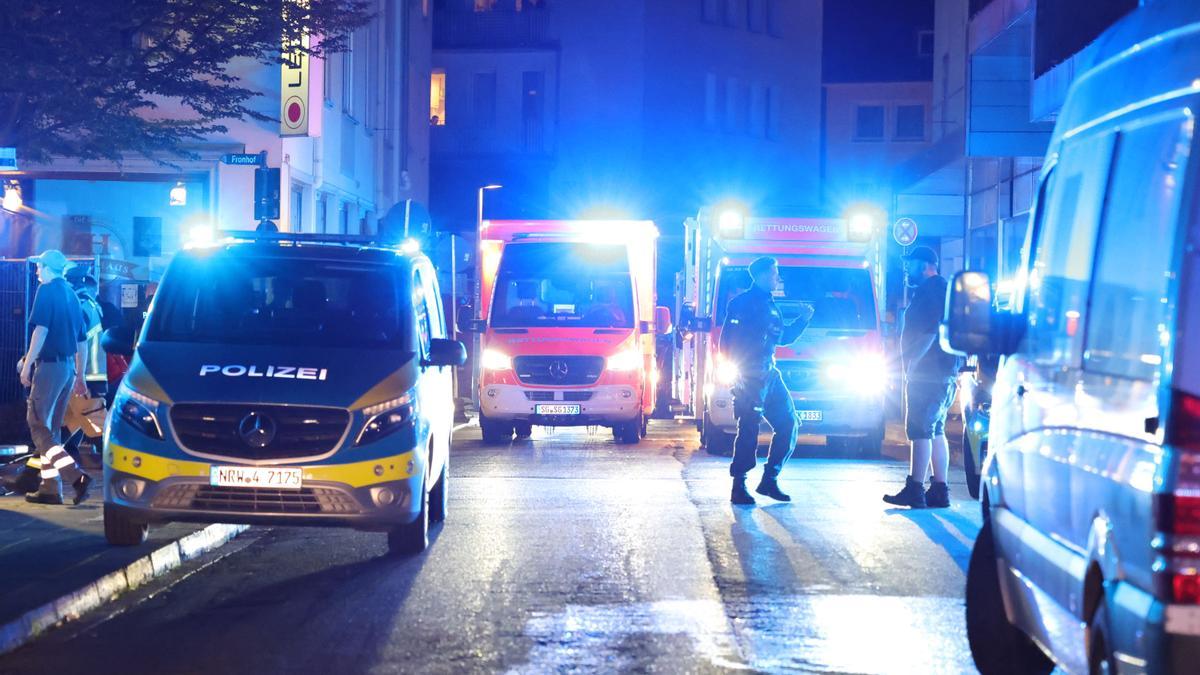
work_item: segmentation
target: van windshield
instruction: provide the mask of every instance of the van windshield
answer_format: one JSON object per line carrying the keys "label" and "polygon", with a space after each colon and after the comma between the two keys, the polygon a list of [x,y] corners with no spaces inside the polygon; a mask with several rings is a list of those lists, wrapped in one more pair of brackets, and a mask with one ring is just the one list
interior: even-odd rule
{"label": "van windshield", "polygon": [[[874,295],[868,270],[860,268],[804,267],[781,264],[779,268],[783,289],[776,292],[775,300],[787,322],[796,317],[802,304],[810,304],[815,308],[810,326],[815,328],[868,330],[876,328],[877,322]],[[718,291],[717,323],[723,323],[728,300],[750,287],[750,278],[746,267],[727,267],[722,269]]]}
{"label": "van windshield", "polygon": [[635,322],[631,275],[625,246],[608,244],[601,245],[567,242],[513,243],[505,247],[498,272],[491,314],[491,326],[496,327],[550,327],[632,328]]}
{"label": "van windshield", "polygon": [[149,341],[302,347],[391,348],[410,349],[411,328],[405,312],[399,312],[398,299],[404,297],[404,278],[388,265],[313,259],[235,256],[219,253],[207,258],[176,258],[156,297],[147,337]]}

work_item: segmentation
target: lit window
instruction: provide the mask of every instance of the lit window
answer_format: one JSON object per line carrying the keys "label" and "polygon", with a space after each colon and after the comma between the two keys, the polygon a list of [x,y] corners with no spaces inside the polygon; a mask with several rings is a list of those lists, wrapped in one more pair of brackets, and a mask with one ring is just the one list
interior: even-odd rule
{"label": "lit window", "polygon": [[446,76],[444,71],[434,71],[431,77],[430,108],[430,124],[433,126],[444,126],[446,123],[446,107],[445,100]]}

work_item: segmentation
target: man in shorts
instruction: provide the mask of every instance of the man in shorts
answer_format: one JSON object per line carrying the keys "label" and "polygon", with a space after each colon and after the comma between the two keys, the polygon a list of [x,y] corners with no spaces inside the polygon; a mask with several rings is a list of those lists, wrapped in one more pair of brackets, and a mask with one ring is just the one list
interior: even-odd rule
{"label": "man in shorts", "polygon": [[[960,366],[959,358],[942,350],[938,340],[938,327],[943,314],[948,283],[946,279],[938,274],[938,257],[934,249],[920,245],[903,257],[908,285],[915,289],[911,301],[904,313],[901,346],[905,377],[906,432],[911,444],[910,471],[905,487],[898,493],[884,496],[883,500],[890,504],[915,508],[941,508],[950,506],[948,487],[946,482],[949,460],[949,450],[944,428],[946,417],[956,394],[956,380]],[[927,491],[924,484],[932,466],[932,480]]]}

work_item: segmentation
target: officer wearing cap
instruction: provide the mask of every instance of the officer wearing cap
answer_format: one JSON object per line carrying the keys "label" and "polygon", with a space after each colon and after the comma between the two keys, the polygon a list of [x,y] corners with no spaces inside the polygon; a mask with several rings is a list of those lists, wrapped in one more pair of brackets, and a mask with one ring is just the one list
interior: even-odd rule
{"label": "officer wearing cap", "polygon": [[720,351],[738,367],[738,377],[733,390],[737,431],[730,471],[733,480],[731,503],[751,506],[756,503],[745,487],[746,473],[755,467],[760,421],[765,418],[774,432],[762,478],[755,492],[780,501],[790,501],[790,497],[779,488],[777,480],[783,465],[794,450],[799,425],[791,397],[775,364],[774,354],[777,346],[791,344],[798,339],[812,318],[814,310],[810,305],[801,305],[799,314],[791,323],[785,323],[773,295],[783,285],[775,258],[762,257],[749,264],[752,288],[730,299],[720,339]]}
{"label": "officer wearing cap", "polygon": [[74,500],[76,504],[87,498],[92,479],[79,468],[60,443],[60,433],[72,389],[81,394],[86,391],[83,366],[86,339],[82,312],[75,294],[63,275],[71,264],[59,250],[47,250],[39,256],[31,257],[30,262],[36,263],[40,285],[35,295],[29,323],[34,327],[28,351],[18,365],[22,384],[30,389],[27,418],[35,448],[40,458],[40,486],[35,493],[27,495],[27,501],[46,504],[61,504],[60,477],[75,489]]}
{"label": "officer wearing cap", "polygon": [[[938,256],[934,250],[926,246],[918,246],[903,257],[907,283],[914,291],[910,302],[904,313],[901,335],[901,351],[905,377],[905,425],[910,444],[910,472],[905,486],[899,493],[882,497],[886,503],[913,508],[948,507],[950,502],[946,480],[949,460],[949,450],[944,431],[945,421],[956,392],[956,379],[960,365],[959,358],[942,350],[937,337],[939,324],[943,315],[948,281],[938,274]],[[932,481],[928,490],[923,486],[932,464]]]}

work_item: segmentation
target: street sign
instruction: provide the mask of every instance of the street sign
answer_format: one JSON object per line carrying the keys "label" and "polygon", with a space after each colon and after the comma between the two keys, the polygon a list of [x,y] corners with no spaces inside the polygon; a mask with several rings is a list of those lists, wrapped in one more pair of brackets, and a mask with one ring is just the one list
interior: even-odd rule
{"label": "street sign", "polygon": [[17,156],[15,147],[0,147],[0,171],[13,171],[17,170]]}
{"label": "street sign", "polygon": [[239,166],[259,166],[261,161],[265,165],[265,156],[261,153],[231,153],[227,154],[223,154],[220,161],[225,164]]}
{"label": "street sign", "polygon": [[893,227],[893,237],[898,244],[905,247],[912,245],[916,240],[918,236],[918,227],[916,222],[912,219],[907,217],[897,219]]}
{"label": "street sign", "polygon": [[285,136],[307,136],[309,129],[309,57],[306,51],[308,44],[308,37],[304,35],[299,44],[289,44],[285,42],[283,46],[283,63],[281,67],[281,103],[280,114],[281,124],[280,135]]}

